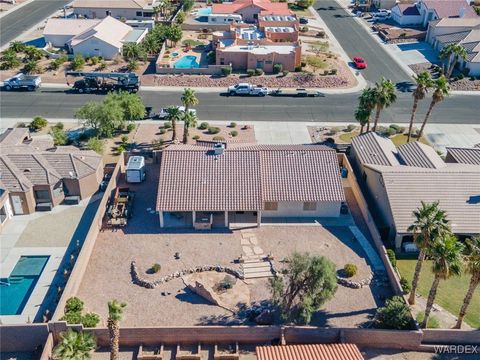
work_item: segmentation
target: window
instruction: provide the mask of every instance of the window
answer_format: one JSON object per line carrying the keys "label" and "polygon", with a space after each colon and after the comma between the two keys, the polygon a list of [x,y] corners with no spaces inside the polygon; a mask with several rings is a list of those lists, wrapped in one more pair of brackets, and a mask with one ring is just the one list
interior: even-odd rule
{"label": "window", "polygon": [[278,202],[265,202],[264,207],[265,210],[277,211],[278,209]]}
{"label": "window", "polygon": [[35,198],[39,204],[40,203],[50,202],[50,195],[48,190],[35,190]]}
{"label": "window", "polygon": [[265,64],[272,64],[272,61],[265,61]]}
{"label": "window", "polygon": [[211,22],[216,22],[216,18],[210,18]]}
{"label": "window", "polygon": [[151,12],[144,12],[143,15],[143,17],[150,18],[152,18],[153,17],[153,13]]}
{"label": "window", "polygon": [[141,17],[142,16],[142,12],[141,11],[137,11],[136,13],[136,17],[137,16]]}
{"label": "window", "polygon": [[224,65],[224,58],[220,58],[220,65]]}
{"label": "window", "polygon": [[304,202],[303,206],[303,210],[306,211],[315,211],[317,208],[317,203],[315,202]]}

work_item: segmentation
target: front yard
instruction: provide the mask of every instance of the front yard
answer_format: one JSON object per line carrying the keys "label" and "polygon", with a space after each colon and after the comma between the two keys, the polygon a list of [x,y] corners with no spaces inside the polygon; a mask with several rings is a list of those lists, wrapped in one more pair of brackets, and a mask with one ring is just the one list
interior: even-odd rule
{"label": "front yard", "polygon": [[[457,315],[460,309],[470,281],[470,276],[465,274],[460,277],[454,277],[445,281],[441,281],[437,294],[435,302],[455,316]],[[480,291],[477,289],[470,304],[465,320],[470,326],[480,329]],[[421,274],[418,293],[423,297],[427,298],[433,279],[433,274],[430,269],[430,263],[426,262],[423,266]],[[411,282],[414,272],[416,263],[416,259],[407,259],[403,260],[397,260],[397,266],[400,274]]]}

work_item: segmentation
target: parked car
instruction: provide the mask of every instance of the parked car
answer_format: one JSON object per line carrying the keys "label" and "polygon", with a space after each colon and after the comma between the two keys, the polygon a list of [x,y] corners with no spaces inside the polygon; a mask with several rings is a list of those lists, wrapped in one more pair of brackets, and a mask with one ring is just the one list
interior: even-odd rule
{"label": "parked car", "polygon": [[41,81],[40,76],[26,75],[22,73],[18,74],[5,80],[4,83],[4,89],[8,91],[15,89],[19,90],[20,89],[26,89],[29,91],[34,91],[40,87]]}
{"label": "parked car", "polygon": [[391,10],[384,9],[380,9],[376,12],[371,14],[373,15],[371,16],[390,16],[391,14]]}
{"label": "parked car", "polygon": [[[168,116],[167,108],[161,108],[159,112],[153,115],[152,114],[152,118],[161,119],[166,119]],[[189,109],[189,113],[193,113],[195,116],[197,113],[196,109]],[[185,107],[183,106],[179,106],[178,109],[183,112],[185,112]]]}
{"label": "parked car", "polygon": [[281,88],[274,90],[270,93],[271,96],[288,97],[315,97],[324,96],[323,94],[318,91],[314,90],[309,90],[301,88],[289,90],[290,89],[279,89]]}
{"label": "parked car", "polygon": [[299,19],[299,23],[302,24],[308,24],[309,22],[309,20],[307,19],[308,18],[302,17]]}
{"label": "parked car", "polygon": [[360,56],[357,56],[353,58],[353,60],[354,64],[357,69],[363,69],[367,68],[368,64],[367,63],[364,59],[364,58]]}
{"label": "parked car", "polygon": [[257,96],[266,96],[268,93],[268,88],[261,85],[254,85],[247,83],[240,83],[233,86],[228,87],[227,92],[228,94],[232,96],[236,95]]}

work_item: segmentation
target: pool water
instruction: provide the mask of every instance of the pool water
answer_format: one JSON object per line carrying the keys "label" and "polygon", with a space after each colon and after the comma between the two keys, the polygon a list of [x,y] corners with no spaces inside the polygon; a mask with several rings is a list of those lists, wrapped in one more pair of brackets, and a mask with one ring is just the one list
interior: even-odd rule
{"label": "pool water", "polygon": [[199,64],[196,57],[191,55],[187,55],[189,56],[184,56],[175,62],[174,67],[175,68],[180,69],[199,68]]}
{"label": "pool water", "polygon": [[170,55],[172,55],[172,57],[176,57],[180,54],[176,53],[178,52],[174,52]]}
{"label": "pool water", "polygon": [[207,16],[211,14],[212,12],[212,8],[210,7],[205,7],[207,8],[202,8],[197,11],[198,16]]}
{"label": "pool water", "polygon": [[[49,256],[22,256],[18,261],[8,279],[1,279],[0,286],[0,315],[16,315],[21,314],[47,262],[48,262]],[[6,285],[8,283],[11,285]]]}

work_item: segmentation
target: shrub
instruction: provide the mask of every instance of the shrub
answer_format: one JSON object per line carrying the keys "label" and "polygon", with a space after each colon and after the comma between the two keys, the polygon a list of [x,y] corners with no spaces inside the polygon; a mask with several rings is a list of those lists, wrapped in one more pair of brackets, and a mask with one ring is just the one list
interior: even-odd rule
{"label": "shrub", "polygon": [[208,133],[211,134],[218,134],[220,132],[220,128],[216,127],[211,127],[213,126],[209,127],[208,128]]}
{"label": "shrub", "polygon": [[274,64],[273,67],[273,72],[274,74],[278,74],[282,72],[283,68],[283,65],[281,64]]}
{"label": "shrub", "polygon": [[255,74],[256,76],[260,76],[264,74],[264,73],[263,69],[259,68],[256,68],[255,70]]}
{"label": "shrub", "polygon": [[375,327],[385,329],[407,330],[412,328],[412,320],[408,306],[405,302],[401,296],[395,296],[390,299],[386,300],[385,306],[378,309],[375,318],[374,323]]}
{"label": "shrub", "polygon": [[100,62],[100,58],[97,56],[92,56],[89,60],[91,65],[96,65]]}
{"label": "shrub", "polygon": [[136,127],[135,124],[131,123],[129,123],[126,128],[126,129],[128,133],[132,132],[135,128]]}
{"label": "shrub", "polygon": [[353,277],[357,272],[357,266],[354,264],[349,263],[345,265],[343,270],[344,270],[346,276],[349,277]]}
{"label": "shrub", "polygon": [[74,71],[83,69],[84,65],[85,65],[85,61],[84,57],[80,54],[76,54],[71,62],[71,66]]}
{"label": "shrub", "polygon": [[209,64],[214,64],[216,61],[216,55],[214,51],[209,51],[211,52],[208,52],[207,56],[207,60]]}
{"label": "shrub", "polygon": [[158,150],[161,149],[161,148],[164,144],[164,140],[162,139],[158,139],[156,140],[152,140],[152,142],[151,143],[154,150]]}
{"label": "shrub", "polygon": [[121,138],[121,142],[123,143],[127,143],[129,138],[128,135],[122,135]]}
{"label": "shrub", "polygon": [[302,66],[300,65],[297,66],[296,65],[294,71],[297,72],[301,72],[302,70]]}
{"label": "shrub", "polygon": [[84,306],[84,302],[78,298],[76,297],[70,297],[66,302],[64,313],[71,312],[80,312],[83,310]]}
{"label": "shrub", "polygon": [[166,133],[166,129],[162,128],[160,130],[160,134],[162,135]]}
{"label": "shrub", "polygon": [[59,130],[63,130],[64,128],[64,123],[62,122],[57,122],[54,127],[55,128]]}
{"label": "shrub", "polygon": [[201,130],[205,130],[209,128],[209,123],[207,122],[204,122],[200,123],[200,124],[198,128]]}
{"label": "shrub", "polygon": [[36,131],[40,130],[44,128],[48,125],[48,121],[44,118],[39,116],[36,116],[29,125],[29,127],[35,131]]}
{"label": "shrub", "polygon": [[393,249],[387,249],[387,255],[391,264],[395,269],[397,265],[396,255]]}
{"label": "shrub", "polygon": [[404,132],[405,128],[398,126],[400,125],[394,124],[392,124],[388,127],[390,128],[396,131],[395,132],[395,133],[400,134]]}
{"label": "shrub", "polygon": [[248,77],[249,75],[250,77],[255,75],[255,69],[247,69],[246,74],[247,72]]}
{"label": "shrub", "polygon": [[218,141],[225,141],[225,138],[221,136],[215,136],[214,135],[213,140]]}
{"label": "shrub", "polygon": [[401,285],[404,293],[406,294],[410,292],[411,288],[410,282],[405,278],[403,277],[401,277],[400,282]]}
{"label": "shrub", "polygon": [[316,35],[317,37],[324,38],[326,34],[325,35],[325,31],[321,30],[323,31],[318,31]]}
{"label": "shrub", "polygon": [[98,68],[100,70],[105,70],[107,67],[107,63],[103,60],[102,60],[99,65]]}
{"label": "shrub", "polygon": [[40,68],[38,63],[37,60],[30,60],[24,65],[24,69],[26,73],[31,74],[40,72]]}
{"label": "shrub", "polygon": [[100,139],[95,137],[93,137],[89,139],[86,145],[87,149],[97,152],[99,154],[103,154],[105,150],[105,146],[104,142]]}
{"label": "shrub", "polygon": [[127,70],[131,72],[137,70],[139,68],[139,64],[137,60],[131,59],[133,60],[129,60],[127,66]]}
{"label": "shrub", "polygon": [[234,137],[238,136],[238,131],[234,130],[230,132],[230,134],[233,138]]}
{"label": "shrub", "polygon": [[[435,316],[431,315],[428,320],[427,323],[427,328],[439,328],[440,326],[438,319]],[[424,318],[424,314],[423,312],[419,312],[416,317],[416,319],[417,323],[421,324],[423,322]]]}
{"label": "shrub", "polygon": [[229,126],[232,128],[236,128],[237,127],[237,123],[235,122],[231,122]]}
{"label": "shrub", "polygon": [[151,270],[152,273],[158,273],[161,269],[161,265],[157,263],[156,263],[152,265]]}
{"label": "shrub", "polygon": [[296,3],[297,6],[305,9],[313,5],[316,2],[313,0],[297,0]]}
{"label": "shrub", "polygon": [[331,75],[336,75],[338,72],[338,70],[334,68],[334,70],[333,68],[330,72]]}
{"label": "shrub", "polygon": [[282,73],[283,76],[287,76],[289,73],[289,71],[287,70],[283,70]]}
{"label": "shrub", "polygon": [[232,72],[232,67],[228,66],[224,67],[222,67],[221,70],[223,76],[227,76],[231,74]]}
{"label": "shrub", "polygon": [[351,132],[356,129],[356,125],[352,124],[349,124],[346,129],[348,131],[346,132]]}
{"label": "shrub", "polygon": [[61,145],[65,145],[68,143],[68,139],[64,131],[58,128],[54,127],[53,127],[49,133],[53,137],[54,145],[57,146]]}
{"label": "shrub", "polygon": [[172,128],[172,126],[171,122],[167,122],[169,121],[165,122],[164,121],[163,127],[164,129],[168,129]]}
{"label": "shrub", "polygon": [[301,32],[305,33],[309,31],[309,28],[306,26],[304,26],[300,28],[300,32]]}
{"label": "shrub", "polygon": [[60,319],[65,321],[69,324],[81,324],[82,322],[82,317],[81,312],[75,312],[71,311],[73,312],[65,312],[64,316]]}
{"label": "shrub", "polygon": [[200,136],[199,135],[196,135],[192,136],[193,141],[194,140],[196,140],[200,139]]}
{"label": "shrub", "polygon": [[27,126],[27,124],[23,122],[19,122],[21,123],[18,123],[17,127],[20,128],[26,128]]}
{"label": "shrub", "polygon": [[396,130],[390,127],[386,129],[385,134],[388,136],[392,136],[396,134],[397,132]]}
{"label": "shrub", "polygon": [[91,312],[93,313],[88,313],[83,316],[82,315],[81,322],[84,328],[92,328],[96,327],[100,320],[100,318],[98,314]]}
{"label": "shrub", "polygon": [[126,151],[126,144],[121,144],[119,145],[118,145],[116,149],[116,153],[119,155]]}
{"label": "shrub", "polygon": [[181,11],[179,11],[175,20],[176,23],[180,25],[185,21],[186,16],[185,12]]}

